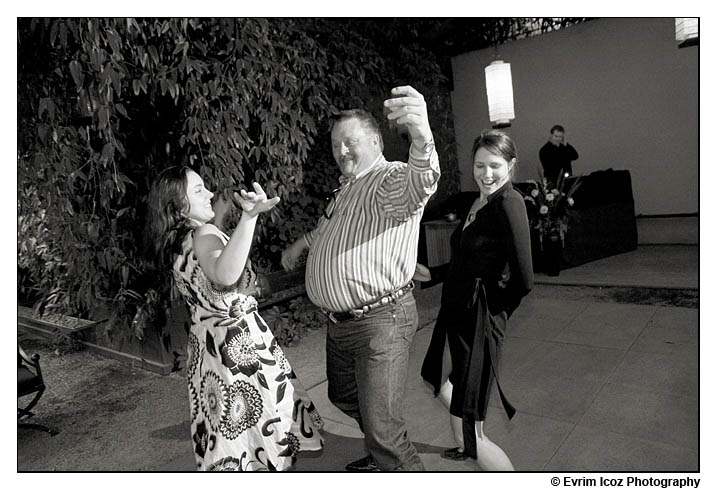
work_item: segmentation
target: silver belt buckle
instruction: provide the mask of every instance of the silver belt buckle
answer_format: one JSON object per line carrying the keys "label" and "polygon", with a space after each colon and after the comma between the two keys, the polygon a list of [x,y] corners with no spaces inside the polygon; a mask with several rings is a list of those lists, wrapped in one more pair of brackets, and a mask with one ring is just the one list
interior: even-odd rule
{"label": "silver belt buckle", "polygon": [[363,309],[352,309],[348,312],[356,319],[360,319],[359,318],[363,317],[364,313],[365,313]]}
{"label": "silver belt buckle", "polygon": [[401,294],[402,296],[412,290],[415,286],[415,285],[412,279],[408,284],[403,287],[402,287],[401,291],[402,293]]}

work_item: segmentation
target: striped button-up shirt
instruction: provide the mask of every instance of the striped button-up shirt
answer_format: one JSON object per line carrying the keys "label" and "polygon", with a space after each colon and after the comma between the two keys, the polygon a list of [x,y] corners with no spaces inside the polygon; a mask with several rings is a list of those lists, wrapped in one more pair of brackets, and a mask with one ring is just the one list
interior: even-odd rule
{"label": "striped button-up shirt", "polygon": [[367,169],[340,189],[328,208],[330,218],[321,217],[316,228],[303,236],[310,249],[306,265],[306,288],[308,296],[315,305],[332,312],[343,312],[366,305],[406,285],[413,276],[416,266],[420,220],[427,201],[436,190],[440,172],[438,156],[434,150],[427,154],[411,145],[408,162],[388,162],[382,155]]}

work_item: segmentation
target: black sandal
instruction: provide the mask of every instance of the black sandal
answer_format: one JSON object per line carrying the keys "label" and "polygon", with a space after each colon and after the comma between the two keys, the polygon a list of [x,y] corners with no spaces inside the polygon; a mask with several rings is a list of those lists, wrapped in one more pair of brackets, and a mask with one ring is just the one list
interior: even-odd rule
{"label": "black sandal", "polygon": [[448,449],[441,452],[441,457],[449,460],[460,461],[466,460],[469,456],[463,452],[459,447],[453,447],[455,448]]}

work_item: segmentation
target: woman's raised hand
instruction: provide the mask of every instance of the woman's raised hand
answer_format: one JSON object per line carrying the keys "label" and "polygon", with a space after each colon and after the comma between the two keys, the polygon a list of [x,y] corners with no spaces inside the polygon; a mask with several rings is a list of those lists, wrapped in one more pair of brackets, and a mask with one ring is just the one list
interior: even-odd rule
{"label": "woman's raised hand", "polygon": [[265,212],[270,210],[280,202],[280,197],[268,198],[260,184],[255,182],[252,184],[254,191],[248,191],[242,190],[238,193],[234,192],[234,199],[238,202],[245,213],[252,217],[256,216],[260,213]]}

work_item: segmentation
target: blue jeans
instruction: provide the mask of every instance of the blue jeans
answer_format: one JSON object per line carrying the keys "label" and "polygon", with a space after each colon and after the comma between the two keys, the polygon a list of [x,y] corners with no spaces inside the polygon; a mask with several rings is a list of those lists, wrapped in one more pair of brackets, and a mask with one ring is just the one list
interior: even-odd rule
{"label": "blue jeans", "polygon": [[328,396],[331,402],[345,413],[356,420],[365,435],[365,445],[381,470],[403,470],[416,471],[425,470],[416,449],[409,439],[402,415],[402,407],[410,348],[418,325],[418,317],[414,296],[409,292],[393,303],[376,308],[361,318],[329,325],[326,342],[328,387]]}

